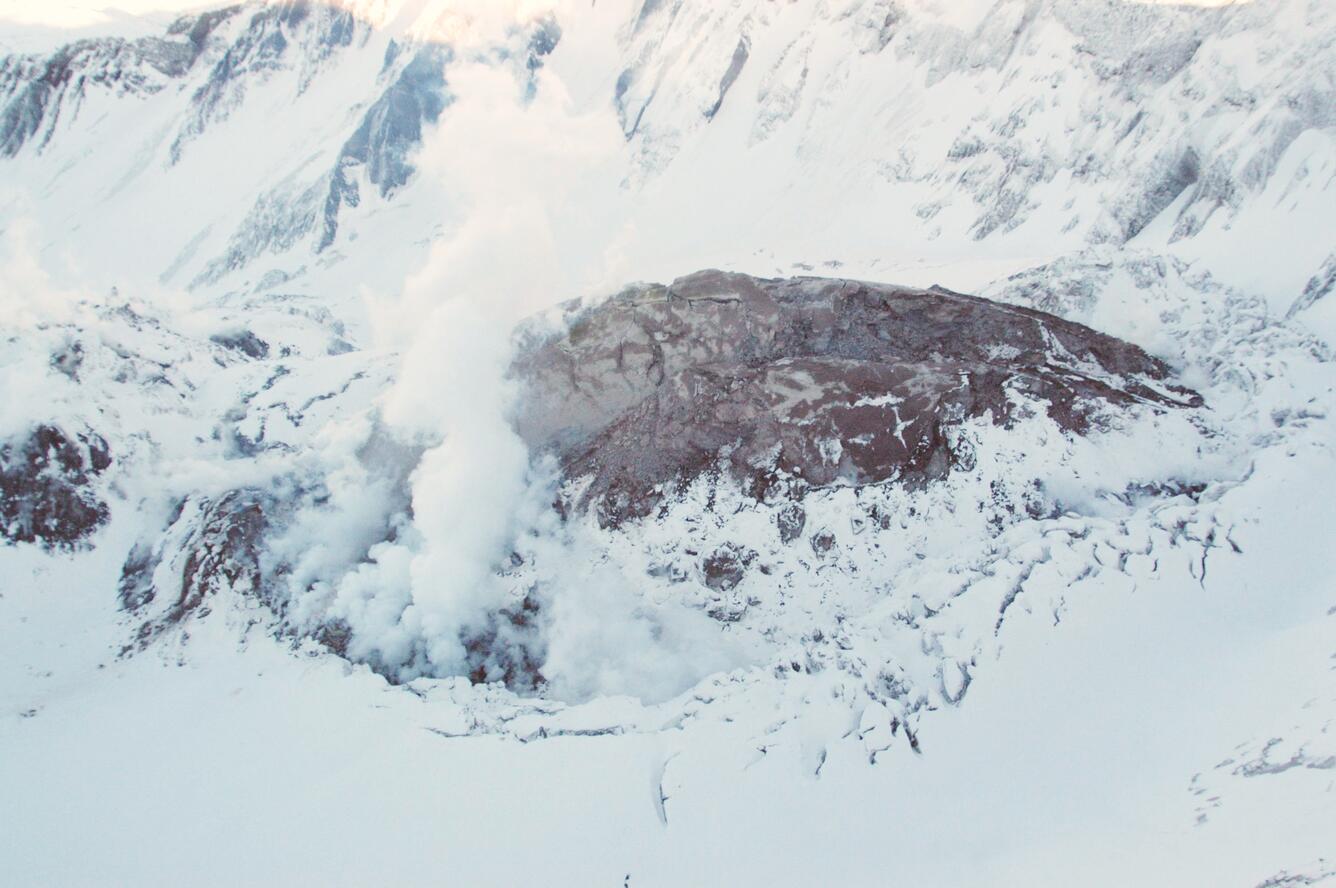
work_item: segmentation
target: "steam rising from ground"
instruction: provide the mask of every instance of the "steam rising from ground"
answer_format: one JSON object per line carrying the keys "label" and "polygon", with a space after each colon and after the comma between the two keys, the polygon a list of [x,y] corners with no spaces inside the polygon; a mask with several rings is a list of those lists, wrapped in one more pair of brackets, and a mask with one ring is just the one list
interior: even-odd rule
{"label": "steam rising from ground", "polygon": [[[451,66],[447,75],[457,100],[418,158],[424,176],[433,177],[451,217],[448,231],[398,294],[366,294],[379,345],[404,355],[398,378],[381,405],[380,429],[361,432],[386,437],[422,455],[410,473],[411,507],[400,512],[393,538],[369,545],[367,561],[355,565],[334,556],[295,571],[293,588],[314,590],[299,602],[298,619],[332,616],[352,628],[351,656],[369,659],[400,676],[470,674],[494,677],[515,658],[540,666],[550,695],[570,699],[625,693],[653,700],[673,696],[711,672],[741,664],[742,656],[720,644],[717,627],[698,611],[646,605],[636,594],[635,579],[602,565],[577,528],[562,527],[552,508],[555,492],[553,467],[532,463],[509,418],[517,390],[507,375],[516,323],[564,299],[611,289],[620,272],[616,245],[624,239],[617,217],[624,142],[610,107],[580,108],[556,73],[540,70],[533,90],[522,82],[529,72],[482,62]],[[295,553],[333,535],[353,550],[375,534],[352,515],[393,512],[393,479],[376,478],[388,455],[346,450],[343,472],[330,481],[333,508],[300,520],[280,548]],[[462,31],[492,30],[547,12],[531,5],[506,17],[493,8]],[[537,609],[536,624],[518,629],[498,613],[522,611],[525,596]],[[518,560],[531,568],[521,584],[497,573]]]}
{"label": "steam rising from ground", "polygon": [[[38,260],[31,223],[19,222],[0,232],[0,314],[4,327],[27,331],[42,323],[65,321],[74,318],[83,294],[63,288],[54,282]],[[0,438],[8,438],[27,430],[33,410],[34,393],[41,392],[50,397],[48,368],[22,359],[9,348],[0,351]],[[14,337],[13,341],[18,344],[22,337]]]}

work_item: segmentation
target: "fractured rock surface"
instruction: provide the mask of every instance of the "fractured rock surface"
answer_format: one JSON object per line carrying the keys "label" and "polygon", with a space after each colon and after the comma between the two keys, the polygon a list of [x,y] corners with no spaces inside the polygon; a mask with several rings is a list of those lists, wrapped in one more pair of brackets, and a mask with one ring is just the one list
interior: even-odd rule
{"label": "fractured rock surface", "polygon": [[525,386],[516,426],[534,451],[556,454],[568,479],[591,479],[579,505],[595,507],[605,527],[650,514],[668,490],[708,471],[725,470],[758,499],[800,497],[807,488],[901,480],[917,484],[940,478],[970,456],[952,447],[951,429],[968,419],[987,415],[997,424],[1029,410],[1043,409],[1065,430],[1082,434],[1103,409],[1140,403],[1163,409],[1200,406],[1199,395],[1171,382],[1169,367],[1133,345],[1047,314],[938,289],[923,290],[839,279],[767,279],[704,270],[666,285],[639,285],[573,317],[566,332],[529,344],[513,368]]}
{"label": "fractured rock surface", "polygon": [[[142,649],[167,630],[193,616],[207,616],[212,598],[226,590],[261,602],[276,612],[282,609],[264,593],[265,578],[261,566],[261,554],[273,504],[263,492],[245,488],[216,497],[182,502],[155,550],[142,544],[132,551],[123,568],[118,595],[123,609],[144,618],[133,644],[123,650]],[[165,556],[172,560],[164,574],[158,575]],[[170,594],[159,599],[158,590],[167,589]]]}

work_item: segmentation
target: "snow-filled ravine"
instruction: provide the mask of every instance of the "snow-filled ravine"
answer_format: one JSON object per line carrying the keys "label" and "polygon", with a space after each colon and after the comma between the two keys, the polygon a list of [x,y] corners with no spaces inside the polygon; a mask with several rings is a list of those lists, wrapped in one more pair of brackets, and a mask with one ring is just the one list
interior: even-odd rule
{"label": "snow-filled ravine", "polygon": [[73,6],[46,17],[0,9],[0,885],[1044,885],[1285,886],[1336,880],[1336,54],[1336,9],[1318,0],[1164,4],[1129,0],[599,0],[254,0],[240,5],[145,0],[143,16]]}

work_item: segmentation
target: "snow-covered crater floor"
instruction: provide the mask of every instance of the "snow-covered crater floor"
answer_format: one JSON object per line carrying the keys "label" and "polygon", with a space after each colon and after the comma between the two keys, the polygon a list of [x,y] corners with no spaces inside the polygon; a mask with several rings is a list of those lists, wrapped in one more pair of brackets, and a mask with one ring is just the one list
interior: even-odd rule
{"label": "snow-covered crater floor", "polygon": [[[221,345],[215,355],[255,385],[218,384],[217,392],[253,391],[241,411],[203,397],[177,417],[183,432],[121,451],[129,467],[108,495],[113,519],[84,554],[47,554],[34,547],[7,548],[0,618],[15,630],[4,652],[3,781],[23,816],[8,819],[7,853],[22,881],[76,883],[320,879],[355,885],[388,870],[410,881],[432,881],[443,865],[465,883],[505,884],[545,866],[559,883],[806,882],[881,883],[888,867],[906,882],[1020,884],[1078,879],[1087,884],[1256,884],[1290,873],[1323,876],[1332,789],[1332,554],[1323,542],[1336,488],[1329,415],[1333,380],[1325,346],[1281,325],[1256,322],[1256,304],[1157,257],[1095,257],[1033,272],[1045,281],[1083,279],[1090,303],[1043,306],[1091,322],[1112,297],[1170,306],[1160,349],[1206,396],[1202,422],[1156,415],[1084,438],[1065,437],[1041,416],[1005,432],[983,422],[971,428],[980,465],[924,490],[838,490],[806,498],[807,528],[797,545],[780,545],[770,516],[699,484],[663,515],[612,535],[588,517],[582,544],[627,576],[704,538],[749,543],[771,567],[725,591],[646,576],[641,591],[650,602],[693,588],[699,609],[743,607],[747,620],[718,623],[718,647],[663,647],[641,664],[656,681],[673,672],[692,687],[659,703],[575,687],[576,705],[447,677],[395,685],[313,642],[274,637],[272,613],[243,592],[225,589],[137,656],[117,657],[139,626],[108,596],[145,524],[139,509],[173,484],[200,487],[199,428],[221,424],[208,447],[231,448],[268,403],[267,435],[314,450],[248,469],[255,484],[329,451],[308,438],[321,410],[370,410],[378,362],[343,355],[296,362],[272,386],[274,359],[243,360]],[[1043,478],[1051,500],[1044,513],[990,525],[997,483],[1024,485]],[[565,657],[606,658],[624,673],[628,625],[597,619]],[[42,843],[70,815],[105,825],[80,855],[54,861]],[[113,413],[115,446],[132,445],[136,420],[166,430],[170,399],[149,418]],[[1024,273],[990,288],[993,296],[1031,302]],[[777,856],[767,849],[810,842],[821,835],[821,853]],[[50,342],[10,341],[12,368],[30,346],[45,359]],[[96,348],[85,351],[84,386],[98,383]],[[1166,487],[1140,497],[1112,496],[1151,479]],[[710,666],[721,647],[740,652],[735,669]],[[818,553],[807,539],[828,528],[837,545]],[[867,523],[869,513],[897,516],[889,533]],[[1130,337],[1141,314],[1133,303],[1120,312]],[[248,853],[219,852],[220,829]],[[89,392],[72,386],[66,404],[75,410]],[[201,489],[235,487],[237,477],[220,477]]]}
{"label": "snow-covered crater floor", "polygon": [[[515,706],[457,680],[414,683],[407,691],[313,649],[305,659],[258,633],[238,657],[235,631],[219,620],[195,628],[188,662],[110,659],[112,611],[103,593],[120,568],[110,557],[73,563],[32,556],[36,584],[7,592],[0,606],[7,625],[24,627],[7,647],[3,777],[7,798],[24,800],[6,826],[6,865],[19,882],[75,884],[266,881],[361,883],[390,872],[410,882],[434,882],[444,869],[469,884],[506,884],[540,869],[562,884],[650,884],[838,881],[976,884],[1258,884],[1282,871],[1321,874],[1329,836],[1331,729],[1331,555],[1320,539],[1333,496],[1331,454],[1324,442],[1304,437],[1259,457],[1251,483],[1224,496],[1239,549],[1215,552],[1205,582],[1187,582],[1199,553],[1161,543],[1162,571],[1106,575],[1068,593],[1059,625],[1048,607],[1057,589],[1039,584],[998,638],[1006,651],[980,669],[964,704],[924,720],[921,756],[900,749],[868,761],[885,740],[884,725],[852,719],[837,672],[795,676],[765,689],[762,677],[720,676],[659,709],[608,698],[540,720],[522,712],[499,732],[460,738]],[[47,837],[67,833],[74,820],[81,853],[54,856]],[[821,850],[794,856],[774,849],[810,846],[818,835]]]}

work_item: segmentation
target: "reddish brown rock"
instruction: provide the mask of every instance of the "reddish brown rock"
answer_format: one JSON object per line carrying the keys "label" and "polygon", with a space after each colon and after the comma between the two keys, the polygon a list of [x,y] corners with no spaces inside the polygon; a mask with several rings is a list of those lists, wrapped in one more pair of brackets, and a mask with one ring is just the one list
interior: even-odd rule
{"label": "reddish brown rock", "polygon": [[1012,419],[1018,401],[1041,405],[1063,429],[1083,433],[1099,410],[1138,403],[1165,409],[1200,405],[1198,394],[1171,383],[1168,367],[1135,346],[1047,314],[935,288],[929,291],[846,280],[807,278],[772,280],[707,270],[664,285],[640,285],[576,316],[565,333],[529,343],[513,368],[525,387],[516,426],[533,449],[557,454],[568,478],[592,478],[579,506],[594,506],[606,526],[648,514],[669,490],[718,467],[760,499],[799,494],[810,487],[902,480],[918,484],[943,477],[959,460],[948,443],[948,429],[969,418],[987,415],[1000,424]]}

